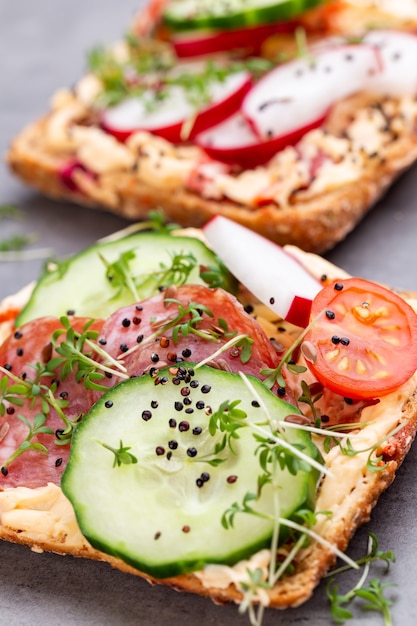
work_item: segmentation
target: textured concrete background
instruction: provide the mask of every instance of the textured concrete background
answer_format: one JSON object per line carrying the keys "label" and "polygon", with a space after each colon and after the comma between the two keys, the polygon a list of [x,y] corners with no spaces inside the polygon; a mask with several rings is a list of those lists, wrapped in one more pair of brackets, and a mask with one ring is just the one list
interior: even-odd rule
{"label": "textured concrete background", "polygon": [[[20,546],[0,544],[0,623],[14,626],[38,624],[59,626],[80,625],[175,625],[203,626],[248,624],[246,617],[239,615],[235,607],[217,607],[207,600],[177,593],[161,587],[153,588],[143,581],[113,570],[107,565],[66,557],[35,554]],[[140,1],[117,2],[110,0],[36,0],[0,0],[0,150],[2,154],[15,133],[34,118],[45,112],[50,96],[58,87],[72,84],[83,72],[86,52],[96,44],[114,40],[122,33]],[[417,213],[415,209],[417,188],[417,167],[403,177],[349,238],[327,256],[352,273],[400,287],[417,290]],[[394,600],[394,625],[409,626],[417,624],[417,597],[415,592],[417,576],[417,534],[415,512],[417,493],[417,450],[414,446],[395,483],[380,500],[369,525],[358,533],[352,543],[350,554],[356,558],[365,552],[368,529],[376,533],[382,549],[395,551],[397,559],[385,581],[398,584],[388,593]],[[20,224],[0,222],[0,240],[15,231],[37,233],[37,246],[51,247],[56,255],[64,255],[78,251],[98,238],[124,226],[126,221],[109,214],[85,210],[68,204],[58,204],[43,198],[12,177],[5,166],[0,163],[0,203],[14,203],[23,210],[24,218]],[[282,612],[268,611],[263,626],[289,626],[300,624],[323,626],[332,624],[323,584],[309,603],[298,609]],[[0,299],[38,276],[42,261],[0,264]],[[355,610],[355,618],[349,622],[353,626],[380,626],[383,622],[379,615]],[[357,578],[354,573],[339,582],[346,591]],[[380,575],[378,568],[372,575]]]}

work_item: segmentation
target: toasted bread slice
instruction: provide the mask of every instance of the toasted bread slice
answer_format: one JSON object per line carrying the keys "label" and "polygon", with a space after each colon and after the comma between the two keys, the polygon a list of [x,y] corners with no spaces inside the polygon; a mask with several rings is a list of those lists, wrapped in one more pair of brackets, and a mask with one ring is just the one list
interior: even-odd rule
{"label": "toasted bread slice", "polygon": [[[52,198],[71,201],[90,207],[104,208],[132,220],[143,219],[156,207],[162,208],[168,220],[187,226],[201,226],[218,213],[239,222],[281,245],[292,244],[305,250],[322,253],[331,248],[351,231],[385,192],[395,179],[417,159],[417,137],[413,116],[407,120],[403,111],[414,105],[409,98],[382,100],[369,94],[360,94],[340,103],[329,118],[325,128],[309,132],[296,148],[288,147],[265,166],[235,174],[225,172],[221,166],[201,194],[191,181],[204,173],[204,157],[197,147],[180,148],[147,133],[137,133],[124,145],[119,144],[100,129],[88,126],[89,112],[75,97],[67,94],[47,117],[32,124],[13,140],[7,157],[10,167],[23,180]],[[318,172],[306,189],[304,172],[311,167],[311,161],[300,159],[299,151],[305,154],[319,150],[331,155],[332,164]],[[257,204],[256,191],[278,179],[275,200]],[[358,130],[364,122],[376,138],[369,147],[361,145]],[[71,186],[63,174],[72,163],[83,164],[73,170]],[[383,134],[376,129],[383,115],[390,122]],[[72,137],[79,132],[80,136],[75,145]],[[300,162],[303,172],[299,175],[296,169]]]}
{"label": "toasted bread slice", "polygon": [[[52,198],[105,209],[133,220],[145,218],[156,207],[162,208],[168,220],[187,226],[200,227],[214,215],[221,214],[239,222],[282,245],[293,244],[307,251],[323,253],[345,238],[400,174],[417,159],[416,106],[414,96],[392,98],[365,93],[356,94],[335,106],[322,127],[307,133],[296,146],[288,146],[263,165],[248,170],[210,161],[200,148],[192,144],[174,145],[147,132],[136,132],[124,143],[120,143],[101,129],[94,104],[98,88],[96,79],[89,74],[81,80],[73,92],[61,91],[54,96],[50,111],[44,118],[33,122],[12,141],[7,157],[11,169],[24,181]],[[361,33],[369,26],[384,26],[390,16],[390,27],[411,28],[417,23],[417,16],[396,10],[393,2],[365,2],[329,2],[307,16],[305,25],[316,35]],[[275,56],[274,38],[265,46],[264,55]]]}
{"label": "toasted bread slice", "polygon": [[[323,576],[336,560],[335,547],[344,551],[358,527],[369,520],[373,508],[382,492],[391,484],[416,435],[417,429],[417,373],[412,378],[379,402],[362,410],[360,420],[366,423],[358,436],[357,449],[381,442],[377,452],[383,463],[383,470],[372,473],[367,465],[367,453],[346,457],[337,446],[324,457],[333,474],[324,477],[320,486],[315,511],[330,511],[332,516],[318,515],[318,521],[314,529],[323,540],[313,540],[308,547],[300,551],[293,561],[294,571],[282,577],[273,588],[256,600],[268,606],[280,608],[296,607],[308,599]],[[82,535],[78,528],[73,509],[58,485],[50,484],[34,489],[19,487],[0,491],[0,539],[29,546],[34,551],[47,551],[104,561],[123,571],[143,577],[152,583],[159,583],[179,590],[207,596],[217,603],[241,602],[243,597],[240,583],[246,580],[246,562],[230,567],[209,564],[203,571],[160,580],[155,580],[118,559],[93,549]],[[282,332],[283,322],[274,318],[262,305],[256,305],[255,312],[267,332],[271,334],[278,323],[280,329],[278,341],[290,344],[299,330],[287,324],[287,333]],[[291,250],[317,277],[325,273],[330,277],[343,277],[345,273],[314,255],[306,255],[299,250]],[[250,565],[257,567],[267,567],[269,558],[267,549],[251,557]],[[417,309],[417,294],[407,293],[403,297]],[[17,308],[21,305],[25,294],[20,293],[16,301]],[[9,299],[8,306],[12,307],[14,299]],[[385,439],[396,428],[396,434]],[[10,332],[4,325],[5,333]]]}

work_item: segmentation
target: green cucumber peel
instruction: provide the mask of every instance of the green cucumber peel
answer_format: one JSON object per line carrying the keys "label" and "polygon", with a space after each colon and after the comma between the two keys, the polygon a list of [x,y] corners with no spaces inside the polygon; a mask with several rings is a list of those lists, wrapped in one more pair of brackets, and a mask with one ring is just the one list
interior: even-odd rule
{"label": "green cucumber peel", "polygon": [[76,315],[94,318],[105,318],[119,308],[154,295],[163,287],[188,283],[208,284],[234,292],[236,283],[229,273],[202,241],[194,237],[178,236],[162,232],[140,232],[126,237],[97,243],[64,261],[52,264],[37,283],[29,301],[19,315],[16,322],[17,326],[45,315],[60,317],[71,311]]}
{"label": "green cucumber peel", "polygon": [[170,0],[163,16],[164,23],[174,30],[181,31],[207,29],[227,29],[240,28],[278,22],[288,21],[317,5],[321,4],[324,0],[253,0],[245,2],[244,0],[231,0],[226,2],[211,0]]}

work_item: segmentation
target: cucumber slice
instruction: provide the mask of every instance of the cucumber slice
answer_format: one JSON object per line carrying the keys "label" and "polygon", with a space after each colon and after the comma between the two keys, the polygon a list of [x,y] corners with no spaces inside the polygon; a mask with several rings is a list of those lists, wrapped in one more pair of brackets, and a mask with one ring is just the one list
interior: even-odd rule
{"label": "cucumber slice", "polygon": [[[234,282],[227,270],[220,264],[216,257],[200,240],[186,236],[174,236],[169,234],[153,232],[142,232],[110,242],[95,244],[44,274],[38,282],[30,299],[17,318],[17,326],[46,314],[59,317],[71,311],[78,316],[104,318],[121,307],[149,297],[157,293],[160,287],[170,283],[180,284],[184,282],[205,284],[200,275],[200,266],[216,268],[221,287],[234,292]],[[174,256],[192,254],[197,263],[187,277],[179,272],[174,280],[166,275],[165,271],[172,266]],[[113,281],[107,277],[107,266],[121,260],[123,254],[133,258],[124,257],[124,262],[130,276],[134,277],[135,289],[129,288],[119,272],[111,270]]]}
{"label": "cucumber slice", "polygon": [[[203,568],[206,563],[232,564],[269,545],[273,529],[274,503],[279,503],[279,516],[289,517],[301,507],[312,507],[319,473],[316,469],[300,470],[294,475],[278,467],[275,473],[278,488],[266,483],[258,500],[248,503],[267,518],[245,513],[235,514],[232,527],[224,528],[221,522],[223,514],[235,503],[241,504],[247,493],[256,494],[258,477],[264,473],[259,463],[258,442],[251,427],[242,427],[236,432],[240,437],[232,440],[233,454],[228,447],[214,455],[215,445],[221,442],[225,433],[216,430],[212,436],[208,429],[211,410],[214,414],[223,402],[241,399],[237,407],[248,415],[244,420],[249,425],[266,423],[266,411],[255,398],[254,389],[275,421],[297,410],[273,394],[256,378],[249,376],[251,390],[239,375],[202,366],[194,371],[191,363],[179,368],[160,370],[158,378],[143,376],[122,382],[101,398],[94,406],[74,434],[69,461],[62,479],[62,489],[73,505],[81,531],[95,548],[120,558],[132,566],[157,578],[164,578]],[[285,437],[314,459],[319,453],[306,432],[287,428]],[[117,465],[116,454],[104,446],[118,449],[125,446],[138,462]],[[222,458],[225,462],[209,464],[216,458]],[[281,538],[285,538],[285,527],[281,526]],[[264,426],[267,438],[272,433]]]}
{"label": "cucumber slice", "polygon": [[175,30],[210,29],[226,29],[237,28],[265,23],[290,20],[313,6],[321,4],[323,0],[231,0],[225,2],[221,0],[171,0],[164,12],[164,20],[167,25]]}

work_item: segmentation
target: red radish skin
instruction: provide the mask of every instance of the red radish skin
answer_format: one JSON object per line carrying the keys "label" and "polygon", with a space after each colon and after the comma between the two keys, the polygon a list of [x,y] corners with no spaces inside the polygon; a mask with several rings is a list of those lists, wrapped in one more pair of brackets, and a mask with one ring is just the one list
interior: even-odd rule
{"label": "red radish skin", "polygon": [[233,50],[241,52],[245,55],[249,54],[254,55],[260,53],[263,42],[272,35],[279,33],[290,33],[294,32],[297,26],[297,22],[291,22],[287,23],[263,24],[264,25],[224,31],[193,31],[185,33],[174,34],[171,39],[175,52],[179,58],[191,58],[210,55],[215,53]]}
{"label": "red radish skin", "polygon": [[265,75],[246,96],[242,104],[242,113],[252,126],[259,138],[265,141],[274,138],[287,136],[309,126],[327,114],[330,108],[335,102],[364,88],[371,77],[381,71],[378,51],[370,45],[353,45],[331,46],[312,51],[311,56],[294,60],[276,67]]}
{"label": "red radish skin", "polygon": [[[166,111],[159,115],[159,123],[156,114],[148,114],[140,100],[131,98],[103,112],[101,119],[101,125],[104,130],[122,142],[126,141],[135,131],[144,130],[161,137],[172,143],[180,143],[185,140],[192,139],[201,132],[231,116],[238,110],[244,97],[249,91],[252,85],[252,80],[249,72],[240,72],[231,76],[229,84],[225,86],[225,92],[222,98],[218,97],[209,105],[202,109],[195,115],[193,107],[185,101],[185,96],[177,91],[178,103],[171,102]],[[188,122],[192,123],[189,130],[184,137],[184,131]]]}
{"label": "red radish skin", "polygon": [[[253,86],[244,99],[240,110],[231,118],[195,137],[195,141],[212,159],[246,168],[252,168],[267,163],[275,154],[289,145],[294,145],[309,131],[322,125],[332,105],[339,99],[363,89],[369,89],[380,93],[413,94],[417,92],[417,67],[413,61],[417,54],[417,38],[415,34],[391,31],[373,31],[367,35],[362,44],[351,45],[332,39],[326,40],[313,48],[311,58],[299,59],[275,68]],[[312,94],[320,98],[320,81],[324,81],[327,91],[318,108],[311,100]],[[307,82],[311,83],[311,93],[305,93],[302,100],[300,86],[302,77],[298,72],[305,74]],[[268,117],[263,115],[265,108],[275,103],[279,109]],[[280,77],[289,77],[289,85]],[[316,70],[310,69],[314,59]],[[343,68],[343,72],[330,71]],[[286,122],[283,113],[288,115]]]}
{"label": "red radish skin", "polygon": [[201,147],[210,158],[224,163],[237,165],[249,169],[267,163],[274,155],[287,146],[296,144],[307,132],[318,127],[323,123],[325,116],[313,121],[309,124],[285,135],[268,140],[259,140],[246,119],[238,112],[234,116],[198,135],[194,139],[195,143]]}
{"label": "red radish skin", "polygon": [[251,230],[223,216],[215,216],[202,229],[208,243],[233,275],[255,296],[284,320],[301,327],[307,326],[310,320],[312,301],[322,288],[321,284],[292,256],[281,247]]}
{"label": "red radish skin", "polygon": [[285,319],[291,323],[297,326],[304,328],[309,324],[312,304],[312,300],[308,298],[301,297],[296,295],[293,300],[291,305],[286,315]]}

